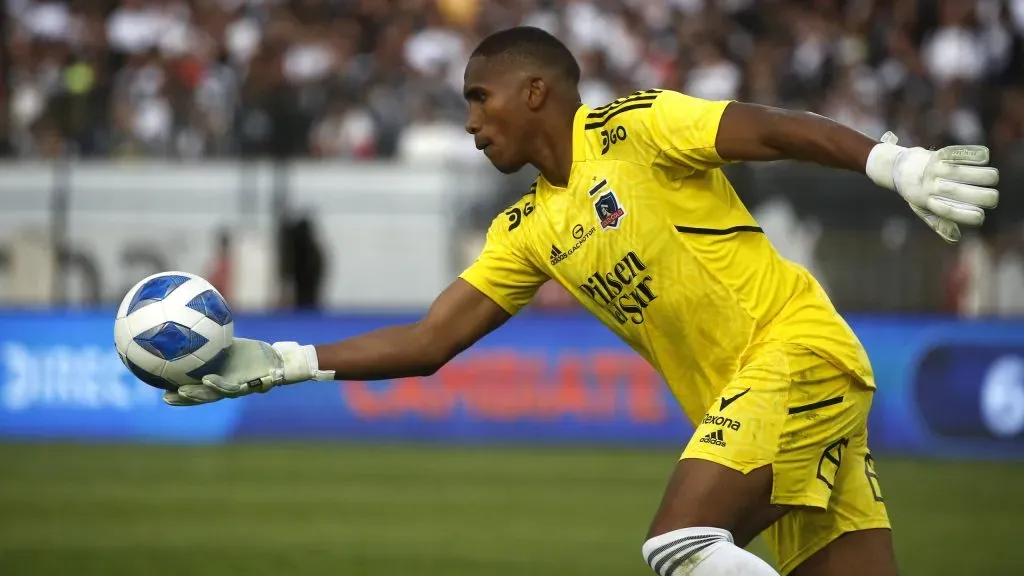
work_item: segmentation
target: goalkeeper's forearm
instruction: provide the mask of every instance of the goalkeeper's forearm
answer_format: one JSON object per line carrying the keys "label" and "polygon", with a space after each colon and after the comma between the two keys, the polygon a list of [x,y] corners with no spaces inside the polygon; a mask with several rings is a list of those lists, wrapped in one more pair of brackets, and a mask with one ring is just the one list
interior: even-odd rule
{"label": "goalkeeper's forearm", "polygon": [[431,343],[428,331],[418,324],[411,324],[387,327],[334,343],[315,346],[320,370],[333,371],[336,380],[376,380],[429,375],[434,373],[450,359],[444,349]]}
{"label": "goalkeeper's forearm", "polygon": [[365,380],[388,379],[432,374],[453,357],[508,320],[511,316],[505,309],[462,278],[455,281],[436,298],[424,318],[415,323],[384,328],[338,342],[316,346],[289,341],[269,343],[258,340],[235,338],[224,363],[215,374],[205,374],[201,384],[187,384],[164,394],[164,402],[174,406],[191,406],[268,391],[278,386],[314,380]]}
{"label": "goalkeeper's forearm", "polygon": [[508,320],[510,316],[504,309],[464,280],[458,279],[442,292],[432,304],[425,317],[416,323],[383,328],[335,343],[315,346],[317,369],[328,372],[333,371],[334,380],[364,380],[387,379],[428,375],[438,370],[453,357]]}

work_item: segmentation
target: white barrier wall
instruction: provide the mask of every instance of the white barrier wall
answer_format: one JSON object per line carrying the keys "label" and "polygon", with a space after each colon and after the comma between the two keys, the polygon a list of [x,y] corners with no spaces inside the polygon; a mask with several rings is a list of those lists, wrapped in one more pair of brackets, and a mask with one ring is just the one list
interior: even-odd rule
{"label": "white barrier wall", "polygon": [[359,164],[299,162],[289,164],[282,179],[269,163],[100,163],[75,163],[63,174],[51,164],[0,164],[0,250],[8,252],[7,264],[0,273],[0,304],[24,301],[23,294],[49,295],[44,274],[14,276],[10,253],[20,237],[50,231],[54,188],[66,184],[69,194],[66,233],[75,257],[62,278],[71,302],[88,302],[91,289],[98,285],[102,302],[115,303],[135,281],[153,272],[174,269],[207,275],[214,257],[218,230],[227,227],[235,239],[235,306],[256,309],[276,303],[276,241],[272,208],[275,189],[284,182],[290,208],[311,215],[327,259],[324,293],[326,306],[341,308],[424,307],[459,272],[455,249],[455,220],[466,203],[495,189],[494,173],[432,166],[419,167],[388,163]]}

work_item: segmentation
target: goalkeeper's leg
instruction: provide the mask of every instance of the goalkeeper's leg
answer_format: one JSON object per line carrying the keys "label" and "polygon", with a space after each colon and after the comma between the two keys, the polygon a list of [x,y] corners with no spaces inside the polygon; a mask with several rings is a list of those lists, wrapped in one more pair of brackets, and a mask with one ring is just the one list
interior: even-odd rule
{"label": "goalkeeper's leg", "polygon": [[[874,463],[867,446],[867,418],[874,390],[869,384],[850,376],[805,348],[782,346],[754,357],[720,393],[698,426],[675,469],[643,548],[645,560],[661,576],[724,576],[734,574],[816,576],[895,576],[896,571],[888,520]],[[779,566],[779,572],[742,549],[763,530]]]}
{"label": "goalkeeper's leg", "polygon": [[[780,573],[762,560],[744,549],[756,535],[777,522],[808,531],[808,538],[796,538],[807,543],[822,538],[833,538],[835,531],[835,515],[823,510],[797,506],[776,506],[768,503],[772,475],[771,468],[767,466],[745,475],[714,463],[697,460],[683,460],[674,474],[661,509],[642,548],[645,560],[658,576],[730,576],[737,574],[756,576],[776,576]],[[897,576],[897,571],[891,532],[888,528],[867,528],[847,531],[825,543],[808,557],[787,563],[790,576]],[[844,478],[844,483],[855,484]]]}
{"label": "goalkeeper's leg", "polygon": [[697,459],[679,461],[642,550],[646,562],[660,576],[722,576],[736,574],[756,576],[778,576],[778,572],[761,559],[742,548],[759,533],[785,514],[788,509],[769,505],[772,477],[771,468],[766,466],[745,475],[716,463]]}

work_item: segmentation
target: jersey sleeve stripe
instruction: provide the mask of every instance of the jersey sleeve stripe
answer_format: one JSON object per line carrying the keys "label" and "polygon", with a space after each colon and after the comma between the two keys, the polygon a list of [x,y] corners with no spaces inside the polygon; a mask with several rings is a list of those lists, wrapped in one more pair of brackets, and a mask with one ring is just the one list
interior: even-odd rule
{"label": "jersey sleeve stripe", "polygon": [[682,226],[676,225],[675,230],[681,233],[708,235],[726,235],[743,232],[763,233],[763,229],[758,226],[745,225],[735,226],[723,229],[706,228]]}
{"label": "jersey sleeve stripe", "polygon": [[631,103],[649,101],[655,100],[658,96],[656,95],[640,95],[636,96],[631,96],[621,100],[612,103],[588,114],[587,118],[592,120],[601,118],[610,113],[614,110],[626,104]]}
{"label": "jersey sleeve stripe", "polygon": [[626,112],[634,110],[651,108],[654,103],[642,103],[638,104],[631,104],[620,107],[611,112],[600,121],[585,124],[585,130],[589,130],[603,127],[614,117]]}
{"label": "jersey sleeve stripe", "polygon": [[657,89],[650,89],[648,90],[635,92],[627,96],[619,98],[607,104],[591,110],[589,117],[598,117],[611,110],[625,103],[636,100],[654,99],[655,96],[663,92],[663,90]]}

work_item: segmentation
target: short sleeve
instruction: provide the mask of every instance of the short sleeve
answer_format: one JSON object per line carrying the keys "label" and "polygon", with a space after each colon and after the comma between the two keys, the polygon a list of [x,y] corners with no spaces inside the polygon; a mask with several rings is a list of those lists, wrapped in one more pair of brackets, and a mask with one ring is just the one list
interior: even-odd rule
{"label": "short sleeve", "polygon": [[719,156],[715,144],[721,118],[729,101],[709,101],[666,90],[659,95],[647,117],[649,137],[657,150],[654,165],[682,176],[719,167],[728,163]]}
{"label": "short sleeve", "polygon": [[511,235],[525,230],[508,230],[509,221],[500,216],[492,224],[487,234],[485,245],[479,257],[459,276],[464,280],[486,295],[510,314],[514,315],[531,301],[541,285],[549,278],[528,260]]}

